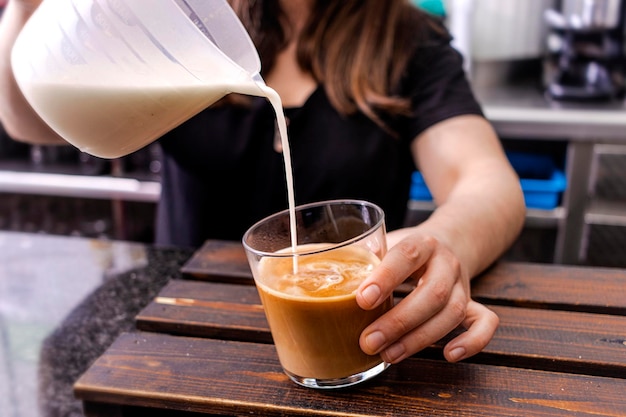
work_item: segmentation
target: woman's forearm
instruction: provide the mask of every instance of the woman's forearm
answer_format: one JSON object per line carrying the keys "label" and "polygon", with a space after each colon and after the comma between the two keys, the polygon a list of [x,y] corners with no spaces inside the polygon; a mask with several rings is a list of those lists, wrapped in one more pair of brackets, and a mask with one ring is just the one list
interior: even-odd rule
{"label": "woman's forearm", "polygon": [[66,142],[41,120],[25,99],[16,83],[10,64],[11,49],[22,27],[37,6],[39,2],[15,1],[9,1],[0,22],[0,92],[0,120],[5,130],[13,139],[26,142],[40,144],[62,144]]}
{"label": "woman's forearm", "polygon": [[413,233],[436,238],[453,252],[468,276],[473,277],[487,267],[513,243],[522,228],[525,217],[525,206],[519,178],[509,163],[492,127],[484,118],[470,115],[456,117],[439,123],[422,134],[414,144],[413,151],[438,207],[427,220],[418,226],[393,233],[391,244]]}
{"label": "woman's forearm", "polygon": [[431,215],[429,219],[417,227],[420,232],[435,236],[450,248],[458,257],[461,264],[465,266],[470,277],[474,277],[486,268],[507,250],[518,236],[524,223],[525,209],[522,192],[518,179],[513,172],[507,173],[506,168],[493,170],[499,175],[486,176],[481,179],[467,179],[473,183],[458,188],[459,192],[453,191],[447,200]]}

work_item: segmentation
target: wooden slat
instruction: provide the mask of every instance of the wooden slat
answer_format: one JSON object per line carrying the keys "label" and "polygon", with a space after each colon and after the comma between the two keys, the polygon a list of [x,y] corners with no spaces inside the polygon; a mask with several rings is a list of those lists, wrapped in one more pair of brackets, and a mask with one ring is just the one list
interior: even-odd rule
{"label": "wooden slat", "polygon": [[181,272],[187,277],[193,279],[204,280],[216,282],[223,282],[252,283],[253,279],[243,247],[240,242],[235,242],[216,240],[207,240],[192,256],[181,268]]}
{"label": "wooden slat", "polygon": [[626,374],[626,317],[599,314],[532,309],[497,306],[489,306],[500,317],[500,325],[490,343],[476,359],[481,362],[528,368],[624,378]]}
{"label": "wooden slat", "polygon": [[[243,284],[253,285],[254,282],[242,244],[238,242],[214,240],[207,240],[180,269],[185,278],[194,280]],[[399,294],[406,294],[414,288],[414,284],[409,283],[399,285],[396,292]]]}
{"label": "wooden slat", "polygon": [[[596,313],[626,315],[626,270],[609,268],[598,268],[540,264],[499,262],[473,281],[472,294],[476,300],[490,304],[511,305],[533,308],[556,309]],[[253,284],[252,278],[242,245],[238,242],[229,242],[208,240],[181,269],[187,277],[200,280],[219,282],[231,282]],[[395,292],[399,295],[405,294],[412,289],[412,285],[403,285]]]}
{"label": "wooden slat", "polygon": [[[566,370],[570,372],[622,377],[626,375],[626,317],[574,312],[555,311],[498,306],[490,306],[500,316],[500,325],[493,340],[476,360],[481,361],[535,369],[554,370]],[[268,343],[272,340],[259,297],[254,287],[217,283],[186,281],[171,281],[160,293],[136,318],[138,328],[142,330],[243,341],[256,341]]]}
{"label": "wooden slat", "polygon": [[244,341],[272,342],[264,312],[255,286],[177,280],[169,283],[160,291],[159,295],[136,316],[136,325],[139,330]]}
{"label": "wooden slat", "polygon": [[456,364],[420,359],[409,359],[398,365],[392,366],[383,374],[369,382],[352,388],[333,391],[320,391],[297,387],[282,373],[272,345],[268,345],[173,336],[150,333],[131,333],[122,335],[75,384],[75,392],[78,398],[90,403],[107,403],[232,415],[293,416],[433,416],[551,416],[626,416],[626,380],[527,370],[496,366],[461,363]]}
{"label": "wooden slat", "polygon": [[484,303],[510,305],[538,308],[556,309],[608,314],[626,315],[626,270],[613,268],[577,267],[572,266],[500,262],[473,281],[472,294],[475,299]]}

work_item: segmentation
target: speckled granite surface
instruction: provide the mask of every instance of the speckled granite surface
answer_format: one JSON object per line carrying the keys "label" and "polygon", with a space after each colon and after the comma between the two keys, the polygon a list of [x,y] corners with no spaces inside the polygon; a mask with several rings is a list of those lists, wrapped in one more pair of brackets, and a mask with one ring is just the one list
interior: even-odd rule
{"label": "speckled granite surface", "polygon": [[81,404],[73,397],[72,384],[87,368],[115,339],[120,332],[134,330],[134,317],[157,293],[168,280],[180,278],[180,268],[194,252],[190,249],[160,248],[123,242],[106,242],[87,239],[0,232],[0,408],[2,416],[15,417],[82,416]]}

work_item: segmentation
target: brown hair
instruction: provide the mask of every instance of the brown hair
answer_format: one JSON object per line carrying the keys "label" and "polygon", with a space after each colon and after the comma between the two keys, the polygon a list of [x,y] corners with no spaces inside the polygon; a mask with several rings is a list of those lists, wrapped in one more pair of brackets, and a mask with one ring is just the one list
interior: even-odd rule
{"label": "brown hair", "polygon": [[[315,0],[313,4],[310,18],[298,40],[297,57],[299,65],[323,85],[331,103],[341,114],[351,114],[360,111],[381,126],[385,126],[380,117],[380,111],[393,115],[406,114],[410,108],[409,99],[392,94],[405,73],[410,54],[415,51],[412,46],[419,41],[430,21],[406,0]],[[262,74],[271,71],[278,53],[287,45],[290,28],[286,26],[284,17],[278,0],[231,0],[231,4],[247,29],[259,52],[262,64]]]}

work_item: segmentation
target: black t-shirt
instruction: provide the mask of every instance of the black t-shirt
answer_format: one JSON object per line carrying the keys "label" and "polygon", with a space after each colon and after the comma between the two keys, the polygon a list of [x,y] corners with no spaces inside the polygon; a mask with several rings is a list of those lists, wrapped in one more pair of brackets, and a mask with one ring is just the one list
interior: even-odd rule
{"label": "black t-shirt", "polygon": [[[412,100],[414,117],[398,117],[386,120],[399,137],[393,137],[361,113],[344,117],[332,107],[321,85],[315,90],[302,107],[286,110],[293,168],[296,204],[339,198],[364,199],[380,205],[385,211],[388,231],[401,227],[406,213],[411,174],[415,169],[410,149],[411,143],[423,130],[447,118],[464,114],[482,114],[463,72],[461,55],[451,47],[447,36],[434,34],[416,50],[397,93]],[[162,194],[157,217],[157,243],[197,247],[207,239],[239,240],[247,228],[262,218],[288,207],[283,155],[274,148],[276,118],[271,105],[263,98],[253,98],[250,106],[217,106],[206,110],[170,132],[160,140],[163,149]]]}

